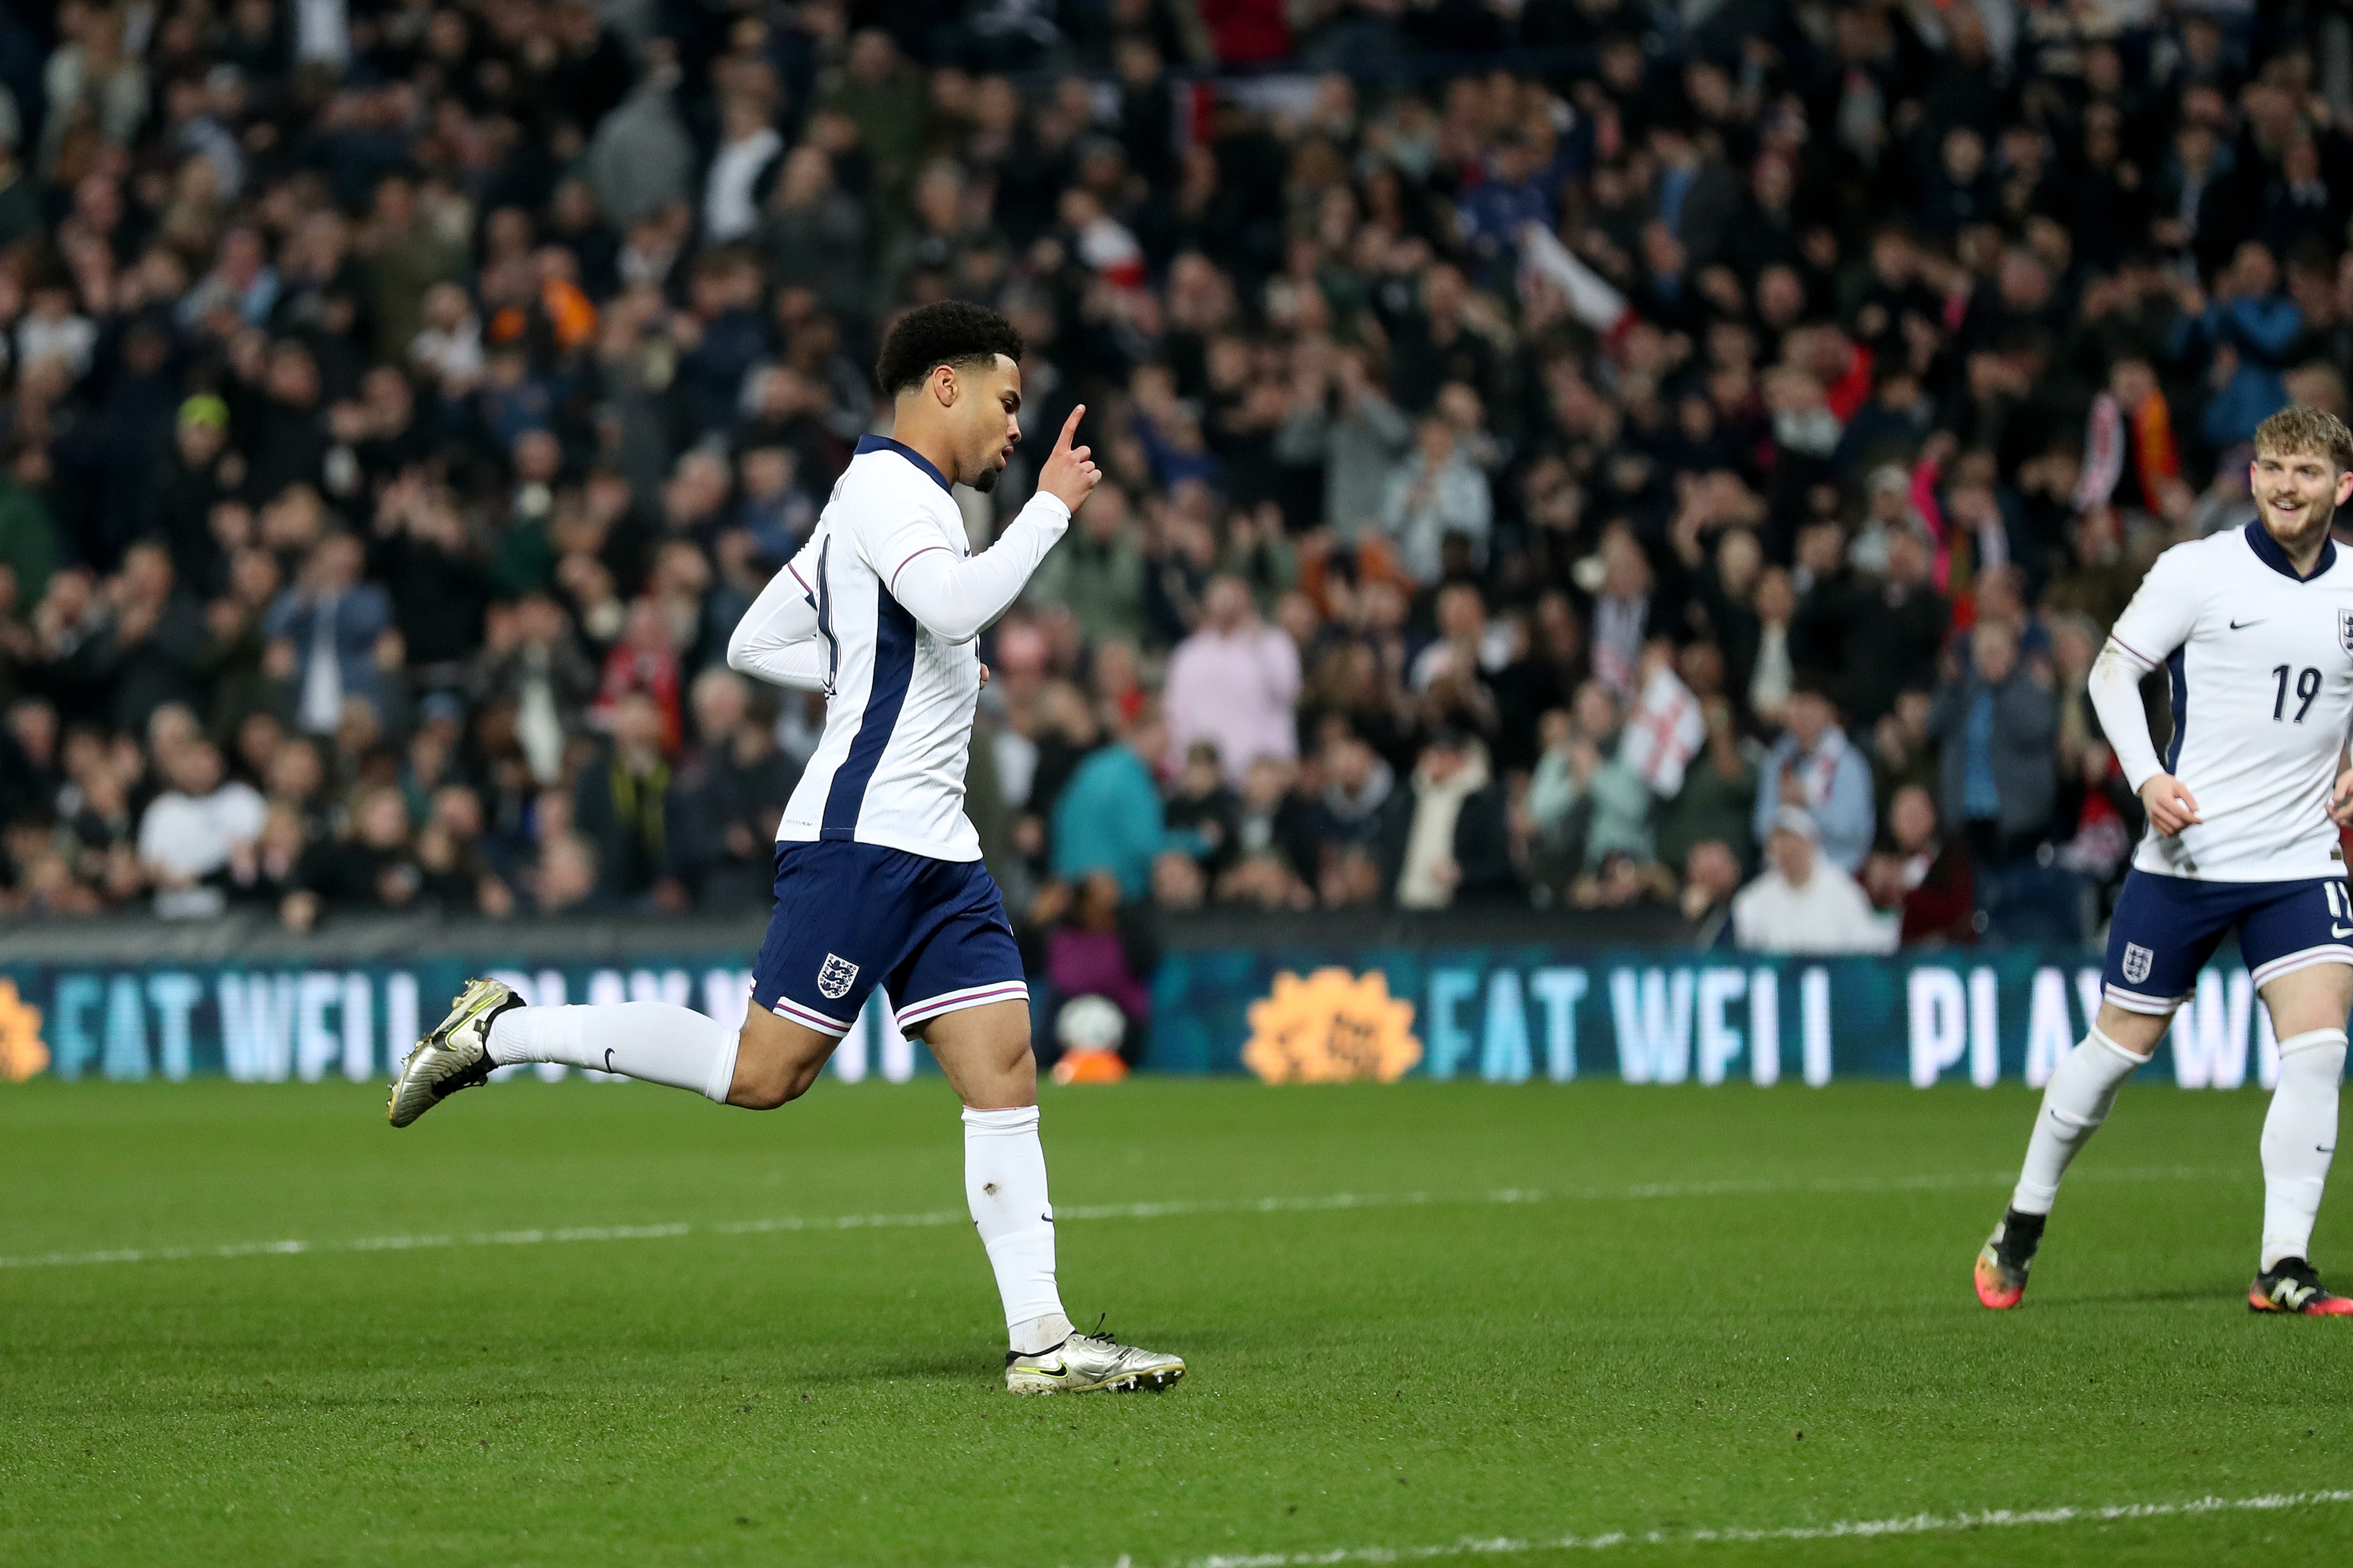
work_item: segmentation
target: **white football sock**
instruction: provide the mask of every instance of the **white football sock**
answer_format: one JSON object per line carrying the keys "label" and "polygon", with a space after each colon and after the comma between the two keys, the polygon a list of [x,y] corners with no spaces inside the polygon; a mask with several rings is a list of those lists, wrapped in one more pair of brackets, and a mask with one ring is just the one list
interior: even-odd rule
{"label": "white football sock", "polygon": [[723,1104],[733,1085],[739,1033],[692,1009],[665,1003],[632,1002],[597,1005],[526,1006],[509,1009],[493,1020],[489,1040],[491,1059],[501,1066],[520,1062],[557,1062],[588,1069],[606,1071],[697,1092]]}
{"label": "white football sock", "polygon": [[2337,1136],[2339,1081],[2347,1058],[2348,1037],[2344,1029],[2326,1028],[2299,1034],[2279,1042],[2279,1076],[2261,1136],[2261,1157],[2266,1184],[2260,1267],[2267,1272],[2284,1258],[2308,1258],[2308,1247]]}
{"label": "white football sock", "polygon": [[2132,1055],[2094,1027],[2056,1068],[2048,1082],[2020,1178],[2009,1206],[2021,1214],[2049,1214],[2063,1173],[2092,1132],[2106,1119],[2122,1082],[2148,1058]]}
{"label": "white football sock", "polygon": [[1034,1107],[965,1111],[965,1182],[969,1209],[983,1241],[1001,1294],[1012,1349],[1023,1354],[1050,1349],[1071,1331],[1060,1298],[1055,1277],[1055,1234],[1044,1159],[1038,1131],[1039,1110]]}

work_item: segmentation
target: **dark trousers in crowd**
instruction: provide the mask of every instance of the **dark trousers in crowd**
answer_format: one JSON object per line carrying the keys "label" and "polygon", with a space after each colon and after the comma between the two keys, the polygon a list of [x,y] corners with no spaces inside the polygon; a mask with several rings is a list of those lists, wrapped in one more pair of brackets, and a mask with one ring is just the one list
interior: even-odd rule
{"label": "dark trousers in crowd", "polygon": [[1996,819],[1971,819],[1964,824],[1964,836],[1974,858],[1978,926],[1981,940],[1990,942],[2073,944],[2088,940],[2086,884],[2082,877],[2057,865],[2055,850],[2041,834],[2005,834]]}

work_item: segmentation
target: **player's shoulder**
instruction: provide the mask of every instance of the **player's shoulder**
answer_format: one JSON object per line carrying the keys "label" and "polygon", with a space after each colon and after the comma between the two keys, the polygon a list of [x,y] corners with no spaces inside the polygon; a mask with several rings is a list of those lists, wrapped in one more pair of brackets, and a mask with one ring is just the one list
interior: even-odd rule
{"label": "player's shoulder", "polygon": [[2281,568],[2272,563],[2246,529],[2229,529],[2172,545],[2159,553],[2144,577],[2143,589],[2179,602],[2209,602],[2218,592],[2225,597],[2236,597],[2250,590],[2260,591],[2281,580]]}
{"label": "player's shoulder", "polygon": [[2259,564],[2242,530],[2228,529],[2171,545],[2159,553],[2150,570],[2171,576],[2190,577],[2219,570],[2233,571],[2243,565]]}
{"label": "player's shoulder", "polygon": [[844,494],[856,493],[871,496],[911,490],[916,476],[906,462],[887,452],[866,448],[861,445],[843,471],[841,484]]}
{"label": "player's shoulder", "polygon": [[916,450],[890,437],[870,435],[859,438],[849,468],[871,484],[947,500],[953,487],[938,468]]}
{"label": "player's shoulder", "polygon": [[2353,548],[2333,539],[2327,549],[2328,559],[2324,562],[2315,579],[2341,593],[2353,595]]}
{"label": "player's shoulder", "polygon": [[960,515],[949,489],[928,462],[902,447],[880,437],[864,437],[844,474],[836,499],[850,524],[891,528],[914,514],[941,518]]}

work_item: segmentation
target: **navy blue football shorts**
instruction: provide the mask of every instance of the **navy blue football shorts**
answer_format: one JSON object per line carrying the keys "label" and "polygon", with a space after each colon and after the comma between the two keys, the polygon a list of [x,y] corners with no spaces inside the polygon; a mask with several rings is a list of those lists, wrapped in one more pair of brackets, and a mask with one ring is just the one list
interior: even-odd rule
{"label": "navy blue football shorts", "polygon": [[875,845],[841,840],[778,843],[776,857],[776,906],[754,970],[753,1004],[793,1022],[839,1038],[850,1029],[877,984],[884,986],[901,1030],[912,1036],[923,1022],[960,1009],[1029,997],[1022,964],[997,884],[982,862],[948,861]]}
{"label": "navy blue football shorts", "polygon": [[2353,895],[2341,877],[2269,882],[2219,882],[2190,879],[2130,869],[2116,906],[2103,973],[2105,999],[2125,1010],[2154,1016],[2168,1015],[2192,993],[2198,973],[2227,934],[2235,929],[2242,956],[2257,988],[2285,973],[2320,963],[2353,963]]}

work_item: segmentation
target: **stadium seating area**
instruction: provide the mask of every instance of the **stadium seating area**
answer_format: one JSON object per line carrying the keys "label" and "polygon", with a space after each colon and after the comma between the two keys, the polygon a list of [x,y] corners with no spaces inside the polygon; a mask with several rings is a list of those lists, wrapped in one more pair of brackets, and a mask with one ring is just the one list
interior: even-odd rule
{"label": "stadium seating area", "polygon": [[[0,19],[0,304],[6,397],[0,401],[0,913],[206,915],[245,902],[301,931],[353,910],[765,910],[773,830],[822,710],[724,668],[728,629],[812,523],[858,436],[888,421],[865,369],[894,310],[948,295],[993,303],[1023,331],[1032,437],[1081,403],[1107,480],[1016,610],[996,627],[969,794],[992,866],[1047,963],[1122,966],[1102,941],[1146,909],[1667,905],[1712,931],[1779,829],[1897,917],[1905,942],[2077,938],[2096,922],[2140,822],[2082,692],[2090,658],[2148,562],[2170,542],[2246,523],[2249,434],[2289,400],[2344,409],[2353,337],[2353,37],[2316,6],[1585,0],[1115,0],[1110,5],[270,0],[69,1]],[[1032,488],[1021,458],[994,496],[964,495],[976,544]]]}

